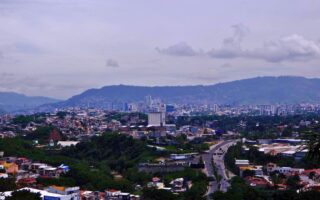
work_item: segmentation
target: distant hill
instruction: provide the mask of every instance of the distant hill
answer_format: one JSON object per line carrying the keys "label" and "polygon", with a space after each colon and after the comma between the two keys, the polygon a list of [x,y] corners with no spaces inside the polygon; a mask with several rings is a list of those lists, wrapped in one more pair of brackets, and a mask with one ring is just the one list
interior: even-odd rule
{"label": "distant hill", "polygon": [[259,77],[205,86],[201,85],[195,86],[173,86],[155,87],[133,86],[124,85],[108,86],[98,89],[91,89],[86,91],[81,94],[74,96],[66,101],[54,105],[60,107],[71,107],[75,106],[86,107],[105,107],[113,103],[135,102],[144,100],[145,96],[150,95],[154,98],[159,98],[168,103],[202,103],[211,102],[221,104],[243,105],[244,104],[266,104],[285,103],[289,104],[309,102],[320,102],[320,79],[309,79],[301,77],[296,77],[285,76],[281,77]]}
{"label": "distant hill", "polygon": [[32,109],[44,104],[49,104],[59,102],[59,100],[45,97],[35,96],[37,97],[27,96],[25,95],[12,92],[0,92],[0,113],[7,112],[11,112],[23,110]]}

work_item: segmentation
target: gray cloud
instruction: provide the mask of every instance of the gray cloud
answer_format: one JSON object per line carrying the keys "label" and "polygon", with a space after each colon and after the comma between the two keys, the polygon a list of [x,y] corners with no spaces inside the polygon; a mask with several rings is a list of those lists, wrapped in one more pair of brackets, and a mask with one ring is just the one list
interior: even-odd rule
{"label": "gray cloud", "polygon": [[215,50],[215,49],[208,52],[208,56],[215,58],[237,58],[260,59],[269,62],[297,61],[303,61],[310,60],[316,58],[320,56],[320,46],[315,41],[307,40],[303,36],[297,35],[289,35],[291,36],[284,37],[276,41],[271,41],[266,43],[261,47],[252,50],[248,49],[243,49],[239,42],[235,42],[235,40],[227,40],[230,42],[224,42],[223,48]]}
{"label": "gray cloud", "polygon": [[108,59],[106,63],[106,66],[109,67],[119,67],[119,64],[116,60],[112,59]]}
{"label": "gray cloud", "polygon": [[249,31],[249,29],[242,24],[232,25],[233,32],[233,36],[224,39],[221,47],[217,49],[213,49],[207,52],[207,53],[210,57],[219,58],[234,58],[241,57],[245,55],[245,52],[242,50],[241,45],[242,42]]}
{"label": "gray cloud", "polygon": [[168,48],[161,49],[157,47],[156,49],[159,53],[168,55],[177,56],[195,56],[199,54],[200,53],[196,51],[190,46],[186,43],[185,42],[181,42],[179,43],[178,43],[168,47]]}
{"label": "gray cloud", "polygon": [[0,60],[3,59],[4,59],[4,54],[2,50],[0,48]]}
{"label": "gray cloud", "polygon": [[[39,75],[28,75],[13,73],[9,73],[3,72],[5,73],[0,73],[0,91],[9,92],[15,92],[23,94],[27,94],[33,96],[38,96],[36,95],[45,96],[49,96],[54,97],[54,94],[67,92],[70,90],[81,92],[86,88],[84,86],[78,83],[72,83],[60,82],[56,84],[52,84],[46,81],[46,79],[51,79],[51,75],[47,74],[45,77],[41,79]],[[39,94],[38,91],[46,91],[46,93]]]}
{"label": "gray cloud", "polygon": [[241,24],[231,26],[232,30],[233,28],[233,36],[228,38],[224,39],[222,48],[231,49],[240,49],[241,47],[241,43],[244,39],[247,34],[248,34],[249,30],[248,28]]}
{"label": "gray cloud", "polygon": [[[226,59],[242,58],[251,59],[263,60],[267,62],[274,62],[297,61],[305,61],[320,57],[320,46],[319,42],[315,41],[309,40],[300,35],[295,34],[284,37],[277,40],[264,43],[261,47],[250,49],[245,49],[241,46],[244,39],[249,32],[248,28],[241,24],[232,26],[233,32],[232,36],[224,39],[220,48],[214,48],[204,53],[208,56],[213,58]],[[157,49],[160,53],[168,55],[177,56],[191,56],[202,55],[202,52],[196,52],[192,47],[185,43],[179,43],[164,49]]]}
{"label": "gray cloud", "polygon": [[222,68],[231,68],[232,66],[233,65],[229,63],[225,63],[220,66]]}
{"label": "gray cloud", "polygon": [[43,89],[48,89],[51,87],[50,84],[45,83],[36,77],[26,75],[22,75],[11,73],[1,73],[0,76],[0,91],[15,91],[23,93],[23,92],[28,91]]}

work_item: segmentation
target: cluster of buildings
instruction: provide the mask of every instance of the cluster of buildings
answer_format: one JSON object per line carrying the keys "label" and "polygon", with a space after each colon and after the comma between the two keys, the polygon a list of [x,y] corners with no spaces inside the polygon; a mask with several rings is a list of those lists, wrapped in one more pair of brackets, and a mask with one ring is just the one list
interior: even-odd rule
{"label": "cluster of buildings", "polygon": [[[256,147],[259,151],[265,153],[263,154],[268,154],[273,156],[280,155],[284,157],[291,157],[298,161],[300,160],[307,155],[308,151],[307,147],[302,143],[306,142],[300,139],[292,139],[288,138],[290,139],[261,139],[256,141],[244,140],[244,143],[250,144]],[[249,150],[249,149],[245,147],[245,150]]]}
{"label": "cluster of buildings", "polygon": [[122,116],[117,119],[113,119],[113,115],[117,115],[119,113],[112,112],[96,109],[68,109],[66,110],[60,111],[53,113],[43,114],[36,119],[26,124],[20,124],[14,122],[15,116],[7,115],[0,116],[0,138],[9,137],[15,137],[18,133],[22,133],[26,135],[35,131],[40,127],[55,127],[59,132],[62,135],[66,138],[71,138],[79,140],[85,139],[92,136],[103,133],[107,131],[114,131],[125,130],[132,125],[143,124],[147,125],[146,119],[141,119],[137,113],[132,114],[128,113]]}
{"label": "cluster of buildings", "polygon": [[[313,189],[320,191],[320,169],[308,169],[298,168],[287,166],[278,166],[277,164],[270,162],[263,166],[261,165],[256,165],[251,163],[247,160],[236,159],[235,164],[239,171],[239,175],[244,178],[247,183],[251,186],[255,187],[268,188],[276,188],[280,190],[284,190],[289,189],[290,185],[288,185],[287,181],[290,177],[297,176],[299,180],[298,184],[301,191],[307,191]],[[243,151],[248,151],[247,145],[251,145],[256,147],[259,152],[266,154],[273,155],[271,156],[281,155],[281,157],[289,157],[295,160],[295,161],[299,161],[307,155],[308,151],[303,140],[295,139],[262,139],[256,141],[244,140],[244,146],[242,146]],[[273,180],[275,175],[277,177],[277,181]]]}
{"label": "cluster of buildings", "polygon": [[320,111],[320,105],[318,104],[307,104],[285,105],[287,104],[281,105],[282,104],[272,105],[267,104],[265,105],[247,105],[235,106],[223,105],[219,105],[217,110],[216,110],[215,114],[222,115],[241,115],[262,116],[282,116],[299,114],[314,113],[319,113]]}
{"label": "cluster of buildings", "polygon": [[[37,178],[48,179],[52,179],[59,178],[63,174],[67,173],[70,169],[69,167],[63,164],[55,167],[49,165],[45,163],[35,162],[29,159],[22,157],[0,157],[0,179],[3,178],[3,179],[14,178],[17,186],[21,190],[27,190],[33,193],[40,193],[42,200],[111,200],[138,200],[141,198],[139,196],[126,193],[116,190],[107,190],[103,192],[91,191],[81,191],[79,186],[69,187],[64,187],[53,185],[48,187],[44,187],[41,183],[38,183]],[[5,199],[5,197],[11,196],[13,191],[8,191],[0,194],[0,200]],[[0,155],[3,156],[3,152],[0,152]]]}
{"label": "cluster of buildings", "polygon": [[[157,139],[169,136],[177,137],[183,135],[190,141],[195,139],[204,138],[209,136],[213,136],[220,133],[210,128],[186,125],[177,129],[175,124],[168,124],[166,118],[167,114],[164,110],[160,112],[150,112],[144,117],[137,113],[119,113],[103,111],[96,109],[89,109],[87,110],[77,109],[62,111],[52,114],[47,114],[40,117],[41,119],[35,120],[30,122],[25,125],[17,124],[13,124],[13,118],[7,118],[7,120],[4,124],[0,124],[0,138],[17,136],[17,132],[26,136],[37,131],[40,127],[54,127],[54,128],[46,142],[51,147],[58,145],[63,147],[72,145],[76,145],[78,141],[88,140],[90,137],[98,135],[108,131],[112,131],[119,132],[123,134],[129,135],[136,139],[147,138],[155,138]],[[169,145],[174,145],[174,141],[161,141],[157,140],[156,144]],[[33,141],[36,143],[39,141]]]}
{"label": "cluster of buildings", "polygon": [[[284,104],[279,104],[271,105],[273,104],[255,105],[242,105],[238,106],[224,105],[218,104],[214,102],[198,103],[177,103],[171,104],[165,103],[159,98],[155,98],[149,95],[141,101],[133,102],[117,102],[107,103],[103,107],[104,110],[122,112],[139,112],[143,113],[156,112],[160,112],[165,111],[170,114],[176,116],[186,116],[197,115],[201,113],[223,115],[240,115],[244,114],[249,115],[265,115],[269,116],[280,115],[284,115],[301,114],[313,112],[318,114],[320,110],[320,104],[309,104],[311,103],[290,105]],[[95,107],[101,107],[100,105]]]}
{"label": "cluster of buildings", "polygon": [[[0,160],[0,178],[14,178],[17,186],[21,190],[26,190],[32,193],[40,193],[42,200],[111,200],[140,200],[140,196],[113,189],[108,189],[102,192],[100,191],[93,191],[81,190],[79,186],[69,187],[64,187],[53,185],[45,187],[36,181],[38,178],[51,179],[59,178],[62,174],[67,172],[70,170],[68,166],[61,164],[60,166],[54,167],[44,163],[34,162],[26,158],[14,157],[2,157]],[[192,187],[192,182],[182,177],[171,180],[167,186],[159,177],[153,177],[151,181],[145,186],[148,188],[152,188],[170,191],[175,194],[177,194],[185,192]],[[151,170],[142,170],[150,173],[180,171],[191,166],[186,164],[190,162],[195,158],[196,154],[172,154],[170,157],[171,163],[162,163],[161,166],[157,166],[160,171],[155,170],[151,166]],[[11,196],[13,191],[7,191],[0,194],[0,200],[4,199],[9,196]],[[167,168],[163,165],[167,165],[168,169],[167,171],[162,171]],[[4,155],[2,151],[0,155]]]}
{"label": "cluster of buildings", "polygon": [[164,182],[162,182],[160,178],[156,177],[153,177],[151,183],[150,181],[147,185],[148,188],[153,188],[170,191],[171,192],[175,194],[177,194],[185,192],[192,187],[192,181],[188,181],[182,177],[181,178],[177,178],[173,180],[168,184],[171,186],[167,187],[165,186]]}
{"label": "cluster of buildings", "polygon": [[[100,134],[107,131],[117,131],[123,134],[130,135],[137,139],[144,138],[151,138],[155,142],[149,146],[161,149],[168,145],[175,145],[174,137],[185,135],[189,141],[217,134],[213,129],[206,129],[202,127],[188,126],[184,126],[177,130],[175,124],[166,124],[166,112],[168,108],[163,107],[159,110],[154,107],[154,102],[149,106],[150,112],[145,117],[141,117],[138,113],[120,113],[104,111],[97,109],[73,109],[61,111],[51,114],[45,114],[40,116],[40,120],[34,120],[24,125],[16,124],[12,124],[13,118],[9,118],[3,121],[2,127],[5,129],[10,126],[13,132],[21,132],[25,135],[33,133],[41,127],[55,127],[49,134],[46,141],[47,145],[34,140],[35,147],[63,147],[75,145],[81,141]],[[98,200],[139,200],[139,196],[113,189],[109,189],[103,192],[97,191],[81,191],[79,187],[61,187],[57,186],[43,187],[37,183],[37,178],[58,178],[62,173],[66,173],[70,168],[64,165],[56,166],[51,166],[47,164],[32,161],[26,158],[10,157],[2,157],[3,165],[1,165],[5,171],[0,177],[7,178],[12,177],[16,177],[16,184],[23,190],[28,190],[35,193],[40,193],[43,199],[50,200],[48,199],[74,200],[79,199]],[[196,154],[171,154],[169,158],[165,161],[157,163],[142,163],[138,166],[139,170],[152,173],[159,172],[170,172],[183,170],[191,165]],[[186,191],[192,186],[192,182],[185,179],[185,177],[181,177],[171,181],[167,186],[160,180],[153,179],[148,186],[160,189],[165,189],[174,193],[181,193]],[[4,193],[5,196],[11,196],[12,190]]]}
{"label": "cluster of buildings", "polygon": [[[320,169],[308,169],[289,167],[282,167],[278,166],[274,163],[269,163],[264,166],[250,164],[248,160],[237,160],[236,158],[235,163],[238,168],[240,173],[239,173],[250,186],[260,188],[275,188],[279,190],[287,190],[290,186],[287,181],[290,177],[297,176],[299,177],[298,186],[299,184],[299,190],[304,191],[312,190],[316,189],[316,190],[320,191]],[[275,181],[273,176],[278,177]]]}
{"label": "cluster of buildings", "polygon": [[[155,137],[163,137],[167,135],[179,135],[183,134],[187,135],[188,140],[192,140],[207,135],[221,134],[215,130],[210,129],[210,123],[200,127],[184,126],[177,130],[171,119],[175,119],[179,116],[188,116],[208,114],[223,115],[239,115],[243,114],[248,115],[286,115],[309,112],[314,112],[319,113],[320,109],[320,105],[310,104],[288,105],[251,105],[239,106],[219,105],[215,104],[202,106],[190,105],[171,105],[162,103],[160,99],[155,99],[147,95],[141,109],[129,109],[120,113],[116,111],[112,111],[97,109],[72,108],[61,110],[48,114],[43,115],[41,120],[36,120],[31,122],[24,126],[12,123],[14,116],[8,115],[4,115],[0,116],[0,137],[15,137],[18,132],[27,134],[34,131],[39,127],[48,126],[53,126],[66,138],[80,140],[109,131],[117,131],[131,135],[136,138],[148,136]],[[240,122],[238,127],[246,127],[246,122]],[[148,114],[143,117],[138,113],[132,112],[142,112]],[[132,105],[127,108],[136,107]]]}
{"label": "cluster of buildings", "polygon": [[[29,159],[22,157],[0,157],[0,168],[1,172],[0,174],[0,178],[15,178],[17,185],[34,186],[37,184],[37,178],[59,178],[63,174],[67,173],[69,171],[69,167],[63,164],[58,166],[54,167],[45,163],[35,162]],[[3,151],[1,154],[3,155]]]}

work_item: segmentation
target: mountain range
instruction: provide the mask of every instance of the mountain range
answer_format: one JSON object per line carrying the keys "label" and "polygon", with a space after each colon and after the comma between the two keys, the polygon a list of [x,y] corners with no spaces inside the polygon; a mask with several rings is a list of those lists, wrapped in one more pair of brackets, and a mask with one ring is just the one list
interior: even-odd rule
{"label": "mountain range", "polygon": [[13,112],[22,111],[26,110],[33,109],[44,104],[51,104],[59,102],[60,100],[55,99],[46,97],[36,96],[25,96],[27,95],[11,92],[0,92],[0,113],[9,112]]}
{"label": "mountain range", "polygon": [[64,101],[43,97],[29,97],[21,94],[4,92],[0,92],[0,110],[4,110],[8,112],[13,111],[32,109],[43,110],[56,108],[77,107],[84,107],[107,108],[114,104],[118,104],[143,101],[149,94],[153,98],[159,98],[166,103],[192,103],[196,104],[205,103],[211,103],[237,105],[254,104],[285,104],[308,103],[320,103],[320,79],[316,78],[311,79],[302,77],[283,76],[279,77],[259,77],[209,85],[183,86],[158,86],[154,87],[138,86],[120,85],[106,86],[99,89],[90,89],[72,97]]}
{"label": "mountain range", "polygon": [[240,105],[249,104],[275,104],[280,103],[284,104],[307,103],[320,103],[320,79],[310,79],[302,77],[280,76],[282,77],[259,77],[211,85],[183,86],[159,86],[155,87],[135,86],[122,85],[106,86],[99,89],[90,89],[63,102],[56,104],[63,107],[83,106],[98,107],[103,107],[115,103],[133,102],[142,101],[149,95],[155,98],[159,98],[166,103],[205,103],[209,102],[213,103],[222,104]]}

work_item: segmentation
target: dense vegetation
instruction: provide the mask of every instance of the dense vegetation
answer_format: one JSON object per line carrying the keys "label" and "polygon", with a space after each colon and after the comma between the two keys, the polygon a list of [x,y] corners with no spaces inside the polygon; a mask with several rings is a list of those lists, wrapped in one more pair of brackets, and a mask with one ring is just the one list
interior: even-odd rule
{"label": "dense vegetation", "polygon": [[39,144],[47,144],[49,142],[49,138],[50,132],[55,128],[51,126],[40,126],[42,127],[38,127],[35,131],[31,131],[33,132],[27,134],[24,138],[28,140],[37,140]]}
{"label": "dense vegetation", "polygon": [[[74,147],[67,148],[60,151],[52,151],[35,148],[32,143],[18,138],[8,138],[0,140],[0,150],[3,150],[7,156],[24,156],[36,161],[42,161],[56,166],[62,163],[69,165],[71,169],[69,173],[53,182],[60,185],[68,185],[75,184],[87,189],[96,190],[102,190],[109,188],[121,189],[125,191],[133,192],[133,186],[132,182],[137,181],[136,179],[150,178],[150,177],[137,171],[136,164],[143,161],[151,160],[157,156],[157,152],[152,149],[146,147],[144,142],[135,140],[128,136],[116,134],[104,134],[103,136],[94,138],[90,141],[81,143]],[[115,180],[111,174],[112,170],[124,176],[121,180]],[[46,185],[53,183],[48,180],[42,180],[38,180]],[[130,176],[134,174],[136,176]]]}
{"label": "dense vegetation", "polygon": [[45,120],[44,119],[45,114],[43,113],[36,113],[38,114],[28,115],[18,115],[13,118],[12,122],[13,124],[21,126],[23,128],[25,128],[28,124],[32,122],[35,123],[41,123]]}
{"label": "dense vegetation", "polygon": [[[36,161],[42,161],[56,166],[62,163],[68,165],[72,168],[67,174],[62,176],[58,179],[49,179],[39,178],[36,180],[44,186],[53,185],[51,184],[65,186],[80,185],[83,189],[96,190],[104,190],[108,188],[113,188],[128,192],[135,192],[134,184],[146,185],[147,181],[151,181],[152,175],[137,171],[136,165],[140,162],[145,162],[154,160],[157,156],[163,156],[163,152],[158,152],[153,149],[146,146],[146,142],[132,139],[134,138],[121,134],[109,133],[99,137],[93,137],[90,141],[82,142],[77,145],[57,151],[40,149],[34,147],[31,142],[18,138],[6,138],[0,140],[0,150],[4,150],[6,155],[24,156]],[[184,177],[188,180],[192,181],[193,185],[191,189],[187,191],[184,195],[179,195],[179,199],[201,199],[206,191],[207,183],[206,177],[202,172],[192,169],[187,169],[180,172],[161,174],[153,174],[162,178],[167,185],[174,178]],[[114,174],[122,175],[121,179],[115,179]],[[148,195],[153,191],[146,190]],[[3,188],[3,191],[8,190],[8,188]]]}
{"label": "dense vegetation", "polygon": [[98,167],[102,163],[114,170],[121,173],[135,166],[139,162],[144,162],[153,160],[155,155],[158,153],[153,149],[147,147],[145,142],[137,140],[135,140],[131,137],[121,134],[105,134],[100,137],[93,137],[90,141],[79,143],[78,145],[68,148],[63,149],[61,155],[78,159],[86,160],[91,166]]}
{"label": "dense vegetation", "polygon": [[6,197],[5,200],[22,200],[20,199],[27,200],[42,200],[41,195],[38,193],[31,193],[30,191],[26,190],[21,190],[17,191],[13,191],[10,197]]}
{"label": "dense vegetation", "polygon": [[7,191],[11,191],[15,189],[16,189],[15,180],[14,178],[0,178],[0,193],[3,192]]}
{"label": "dense vegetation", "polygon": [[159,190],[154,188],[146,188],[142,190],[144,191],[143,192],[142,199],[147,200],[175,200],[177,199],[177,195],[172,194],[171,192],[163,189]]}
{"label": "dense vegetation", "polygon": [[11,196],[10,197],[6,197],[5,200],[22,200],[20,199],[29,200],[41,200],[40,195],[41,194],[35,194],[25,190],[20,191],[16,191],[17,187],[16,189],[15,179],[13,178],[0,178],[0,192],[13,191]]}

